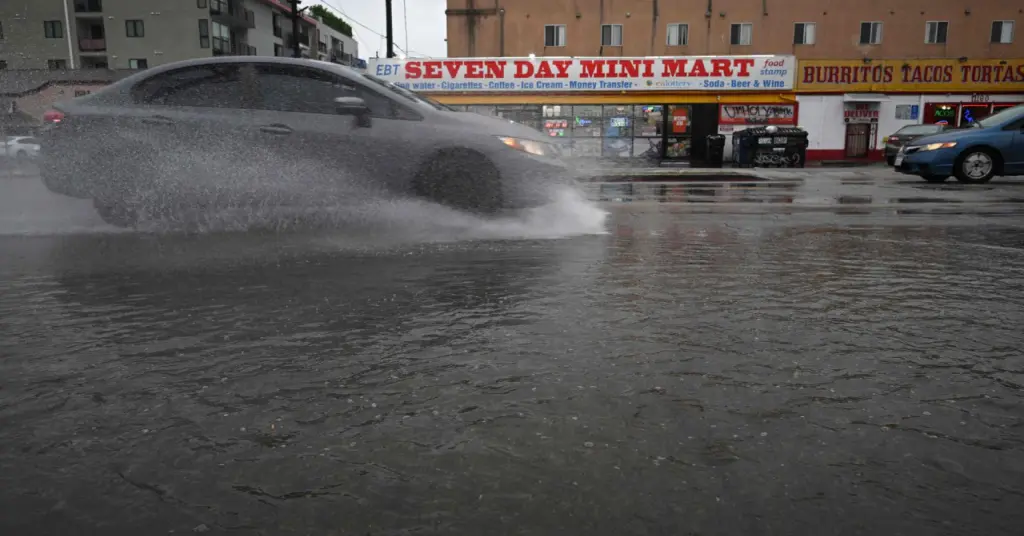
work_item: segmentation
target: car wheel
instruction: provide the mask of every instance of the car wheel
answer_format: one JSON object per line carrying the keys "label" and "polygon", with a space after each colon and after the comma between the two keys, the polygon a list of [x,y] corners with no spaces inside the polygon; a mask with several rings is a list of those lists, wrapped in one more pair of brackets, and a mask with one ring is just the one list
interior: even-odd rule
{"label": "car wheel", "polygon": [[997,156],[993,151],[983,148],[977,149],[970,149],[959,156],[956,161],[954,167],[954,173],[956,178],[959,182],[971,184],[979,184],[988,182],[995,176],[997,169]]}
{"label": "car wheel", "polygon": [[888,166],[893,167],[895,164],[895,157],[886,157],[886,161],[888,165]]}
{"label": "car wheel", "polygon": [[467,212],[482,214],[492,214],[498,212],[504,205],[504,197],[499,173],[496,167],[483,155],[474,151],[464,150],[452,150],[439,153],[422,168],[414,180],[413,193],[418,197]]}
{"label": "car wheel", "polygon": [[21,150],[16,153],[16,159],[20,162],[26,162],[29,158],[29,153],[23,150]]}
{"label": "car wheel", "polygon": [[117,227],[128,228],[136,226],[139,220],[139,215],[137,211],[122,201],[110,201],[94,199],[93,204],[96,211],[100,217],[104,222]]}

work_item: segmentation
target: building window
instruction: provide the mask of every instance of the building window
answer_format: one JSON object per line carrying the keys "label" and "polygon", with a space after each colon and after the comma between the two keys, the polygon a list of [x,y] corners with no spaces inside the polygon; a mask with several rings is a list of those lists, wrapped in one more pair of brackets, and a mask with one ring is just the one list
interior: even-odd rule
{"label": "building window", "polygon": [[206,9],[208,6],[207,0],[197,0],[197,8],[204,9]]}
{"label": "building window", "polygon": [[606,24],[601,26],[601,46],[622,46],[622,24]]}
{"label": "building window", "polygon": [[49,70],[62,70],[67,69],[67,60],[63,59],[51,59],[47,61],[47,65]]}
{"label": "building window", "polygon": [[2,22],[0,22],[0,40],[3,40],[4,38],[3,27]]}
{"label": "building window", "polygon": [[231,38],[231,34],[228,27],[219,23],[214,22],[211,24],[213,49],[215,53],[226,54],[232,54]]}
{"label": "building window", "polygon": [[147,69],[148,67],[148,63],[147,59],[129,59],[129,68],[138,70]]}
{"label": "building window", "polygon": [[947,40],[948,22],[944,21],[926,21],[925,42],[927,44],[945,44]]}
{"label": "building window", "polygon": [[566,46],[566,29],[565,25],[545,25],[544,29],[545,33],[545,47],[562,47]]}
{"label": "building window", "polygon": [[860,36],[859,43],[862,45],[879,45],[882,41],[882,22],[862,22],[860,26]]}
{"label": "building window", "polygon": [[284,56],[283,51],[283,46],[280,44],[274,44],[274,56],[275,56],[279,57]]}
{"label": "building window", "polygon": [[210,48],[209,29],[209,20],[205,19],[199,19],[199,34],[200,46],[205,49]]}
{"label": "building window", "polygon": [[682,23],[672,23],[667,26],[667,46],[684,46],[688,44],[688,24]]}
{"label": "building window", "polygon": [[816,38],[816,27],[815,23],[795,23],[794,38],[793,43],[797,45],[811,45],[815,44]]}
{"label": "building window", "polygon": [[46,38],[63,38],[63,29],[61,21],[57,20],[53,20],[49,21],[44,21],[44,34]]}
{"label": "building window", "polygon": [[0,60],[0,70],[5,70],[8,68],[8,64],[6,60]]}
{"label": "building window", "polygon": [[752,39],[752,23],[738,23],[731,25],[731,32],[730,41],[731,45],[751,45]]}
{"label": "building window", "polygon": [[280,17],[275,13],[272,16],[272,21],[273,35],[276,37],[281,38],[283,34],[282,29]]}
{"label": "building window", "polygon": [[991,36],[991,43],[1009,44],[1013,42],[1014,26],[1014,21],[1010,20],[1004,20],[1000,21],[994,21],[992,25]]}
{"label": "building window", "polygon": [[144,22],[141,20],[125,20],[126,30],[126,36],[130,38],[139,38],[144,37]]}

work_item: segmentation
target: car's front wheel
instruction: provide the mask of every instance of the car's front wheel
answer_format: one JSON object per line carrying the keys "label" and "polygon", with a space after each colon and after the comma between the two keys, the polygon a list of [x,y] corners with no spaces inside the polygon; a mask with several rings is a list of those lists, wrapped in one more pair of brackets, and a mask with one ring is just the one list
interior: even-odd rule
{"label": "car's front wheel", "polygon": [[984,148],[977,149],[969,149],[959,156],[954,166],[954,175],[959,182],[971,184],[977,184],[986,183],[992,179],[995,175],[997,170],[997,155],[991,150]]}
{"label": "car's front wheel", "polygon": [[454,149],[440,152],[428,161],[414,179],[413,191],[416,196],[447,206],[468,212],[483,214],[492,214],[501,210],[504,205],[503,190],[498,170],[484,155],[470,150]]}

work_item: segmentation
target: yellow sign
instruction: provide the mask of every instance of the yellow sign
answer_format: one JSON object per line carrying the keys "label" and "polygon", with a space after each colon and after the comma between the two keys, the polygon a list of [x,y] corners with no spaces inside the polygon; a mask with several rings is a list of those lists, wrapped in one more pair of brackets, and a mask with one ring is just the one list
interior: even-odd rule
{"label": "yellow sign", "polygon": [[967,93],[1024,91],[1024,59],[1000,60],[968,60],[962,62],[956,59],[930,59],[926,60],[799,60],[795,83],[796,92],[912,92],[919,93],[938,92],[943,93],[960,92]]}

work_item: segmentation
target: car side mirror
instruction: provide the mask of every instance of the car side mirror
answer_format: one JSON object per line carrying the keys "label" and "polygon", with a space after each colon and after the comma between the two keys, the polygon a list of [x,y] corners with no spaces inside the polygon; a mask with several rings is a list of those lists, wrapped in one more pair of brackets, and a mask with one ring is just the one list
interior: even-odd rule
{"label": "car side mirror", "polygon": [[352,115],[356,117],[358,126],[366,127],[370,127],[370,110],[363,99],[356,97],[339,97],[334,99],[336,113],[340,115]]}

